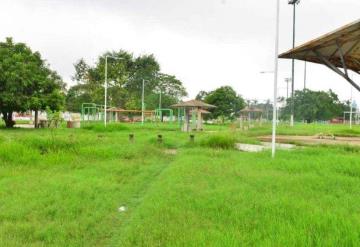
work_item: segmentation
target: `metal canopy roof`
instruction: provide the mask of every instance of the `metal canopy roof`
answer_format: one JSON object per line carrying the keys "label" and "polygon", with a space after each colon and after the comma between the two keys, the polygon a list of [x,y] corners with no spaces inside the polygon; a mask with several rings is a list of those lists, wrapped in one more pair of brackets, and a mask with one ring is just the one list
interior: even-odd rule
{"label": "metal canopy roof", "polygon": [[326,66],[346,79],[356,88],[360,91],[360,87],[348,76],[348,69],[360,74],[360,19],[352,23],[342,27],[334,31],[320,37],[279,55],[279,58],[285,58],[302,60],[322,64]]}

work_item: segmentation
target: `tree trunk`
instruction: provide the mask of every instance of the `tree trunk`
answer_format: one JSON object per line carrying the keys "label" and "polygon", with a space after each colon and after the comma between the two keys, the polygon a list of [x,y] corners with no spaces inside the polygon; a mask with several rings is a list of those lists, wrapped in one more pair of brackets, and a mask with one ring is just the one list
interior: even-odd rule
{"label": "tree trunk", "polygon": [[15,121],[13,121],[12,116],[13,112],[11,111],[9,112],[2,112],[4,121],[5,121],[5,124],[6,128],[11,128],[15,125]]}
{"label": "tree trunk", "polygon": [[38,124],[38,110],[35,110],[35,115],[34,124],[34,128],[38,128],[39,127]]}

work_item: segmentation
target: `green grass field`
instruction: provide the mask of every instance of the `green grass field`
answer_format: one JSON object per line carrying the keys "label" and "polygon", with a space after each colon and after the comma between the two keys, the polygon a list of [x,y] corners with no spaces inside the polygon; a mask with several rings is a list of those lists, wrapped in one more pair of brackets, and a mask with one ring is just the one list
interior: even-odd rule
{"label": "green grass field", "polygon": [[[278,151],[276,159],[270,159],[270,152],[245,153],[232,149],[234,142],[256,142],[254,136],[270,133],[270,126],[259,127],[246,132],[239,132],[225,126],[207,126],[209,132],[195,133],[195,143],[190,143],[188,134],[178,131],[177,126],[165,125],[113,125],[105,129],[100,125],[88,125],[81,129],[18,129],[10,130],[0,129],[0,246],[356,246],[360,245],[360,148],[345,146],[326,146],[297,148],[291,151]],[[285,126],[279,126],[279,133],[286,134],[312,135],[321,132],[331,132],[338,135],[360,135],[360,128],[356,127],[350,131],[347,126],[313,125],[298,125],[291,129]],[[134,133],[135,140],[132,144],[128,139],[129,133]],[[163,143],[157,143],[157,134],[163,135]],[[127,208],[123,213],[117,209],[122,206]]]}

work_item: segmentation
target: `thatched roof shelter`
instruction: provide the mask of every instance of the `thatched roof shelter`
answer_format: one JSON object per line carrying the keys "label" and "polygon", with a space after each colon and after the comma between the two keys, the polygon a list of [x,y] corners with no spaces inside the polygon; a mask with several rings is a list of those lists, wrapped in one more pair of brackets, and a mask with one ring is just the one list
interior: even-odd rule
{"label": "thatched roof shelter", "polygon": [[263,111],[263,110],[259,108],[246,107],[239,112],[244,113],[258,113],[256,112],[262,113]]}
{"label": "thatched roof shelter", "polygon": [[195,113],[200,112],[202,114],[209,114],[212,113],[208,111],[203,109],[198,109],[200,110],[195,109],[191,111],[191,113]]}
{"label": "thatched roof shelter", "polygon": [[172,107],[177,108],[183,108],[187,107],[194,108],[194,107],[201,108],[206,108],[204,109],[211,108],[215,108],[216,106],[209,104],[206,103],[198,100],[191,100],[183,102],[182,102],[172,105]]}
{"label": "thatched roof shelter", "polygon": [[[209,114],[210,112],[204,109],[215,108],[216,106],[209,104],[203,102],[198,100],[188,100],[190,101],[181,102],[177,104],[172,105],[173,108],[179,108],[184,110],[184,120],[182,128],[183,131],[188,131],[192,129],[197,130],[202,130],[202,115],[205,114]],[[192,124],[197,127],[191,127],[190,124],[191,115],[195,115],[196,114],[197,116],[195,121],[193,118]]]}

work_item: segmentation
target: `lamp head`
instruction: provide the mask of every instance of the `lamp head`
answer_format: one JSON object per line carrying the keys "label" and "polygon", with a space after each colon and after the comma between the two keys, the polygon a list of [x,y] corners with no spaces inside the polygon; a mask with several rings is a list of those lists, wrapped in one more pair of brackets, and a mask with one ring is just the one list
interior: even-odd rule
{"label": "lamp head", "polygon": [[300,0],[289,0],[288,3],[289,4],[293,4],[291,5],[298,4],[300,3]]}

